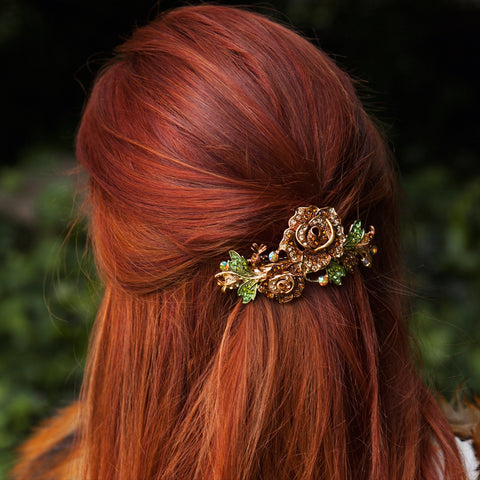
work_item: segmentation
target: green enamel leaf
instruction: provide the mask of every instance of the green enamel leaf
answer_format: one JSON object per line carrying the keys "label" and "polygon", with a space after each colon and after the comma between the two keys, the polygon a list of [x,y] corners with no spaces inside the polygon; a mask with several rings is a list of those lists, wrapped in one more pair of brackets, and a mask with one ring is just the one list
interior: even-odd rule
{"label": "green enamel leaf", "polygon": [[258,285],[256,280],[249,280],[241,285],[238,289],[238,294],[242,299],[242,304],[246,304],[255,299],[257,291]]}
{"label": "green enamel leaf", "polygon": [[363,239],[365,232],[361,224],[361,220],[356,220],[352,225],[352,226],[344,244],[344,248],[352,248],[356,245]]}
{"label": "green enamel leaf", "polygon": [[328,274],[328,279],[330,283],[334,283],[336,285],[341,285],[342,283],[342,278],[346,275],[346,271],[344,267],[333,260],[326,268],[327,276]]}
{"label": "green enamel leaf", "polygon": [[232,272],[236,273],[241,276],[251,276],[251,273],[247,263],[246,259],[235,251],[231,250],[229,252],[231,259],[228,263],[229,268]]}

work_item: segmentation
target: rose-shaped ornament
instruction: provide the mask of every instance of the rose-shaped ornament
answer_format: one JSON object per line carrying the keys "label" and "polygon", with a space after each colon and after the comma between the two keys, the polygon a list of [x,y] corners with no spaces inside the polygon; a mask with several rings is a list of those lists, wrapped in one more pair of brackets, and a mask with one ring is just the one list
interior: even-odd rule
{"label": "rose-shaped ornament", "polygon": [[290,260],[295,263],[301,262],[304,275],[313,272],[317,272],[327,267],[333,258],[340,258],[343,254],[343,246],[346,238],[341,221],[334,208],[320,208],[313,206],[297,208],[294,215],[289,219],[289,227],[284,232],[283,238],[279,245],[279,250],[284,251]]}

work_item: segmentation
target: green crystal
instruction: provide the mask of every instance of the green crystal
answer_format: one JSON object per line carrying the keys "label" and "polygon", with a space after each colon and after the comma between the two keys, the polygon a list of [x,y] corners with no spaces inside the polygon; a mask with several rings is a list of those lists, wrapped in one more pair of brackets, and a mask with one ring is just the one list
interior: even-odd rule
{"label": "green crystal", "polygon": [[235,251],[231,250],[229,253],[232,260],[228,261],[229,270],[243,277],[246,276],[251,276],[251,273],[247,263],[246,259]]}
{"label": "green crystal", "polygon": [[327,273],[329,282],[338,285],[342,285],[342,279],[346,274],[346,268],[334,261],[331,261],[329,265],[325,268]]}
{"label": "green crystal", "polygon": [[242,299],[242,304],[246,304],[255,299],[257,291],[258,285],[257,280],[249,280],[241,285],[238,289],[238,294]]}
{"label": "green crystal", "polygon": [[344,244],[344,248],[352,248],[356,245],[364,238],[365,232],[361,224],[361,220],[356,220],[352,225],[348,234],[346,240]]}

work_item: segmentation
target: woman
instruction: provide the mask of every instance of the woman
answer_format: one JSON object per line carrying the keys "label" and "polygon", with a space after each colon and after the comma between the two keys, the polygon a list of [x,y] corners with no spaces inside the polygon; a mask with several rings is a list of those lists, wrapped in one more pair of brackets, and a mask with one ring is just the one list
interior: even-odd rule
{"label": "woman", "polygon": [[293,32],[261,16],[229,7],[203,6],[174,10],[135,32],[97,79],[78,132],[77,157],[90,176],[90,229],[98,267],[106,287],[94,329],[81,399],[49,424],[23,448],[24,456],[13,478],[114,480],[177,479],[329,479],[473,479],[465,468],[461,451],[471,454],[468,445],[457,442],[443,414],[413,368],[402,298],[396,203],[397,182],[384,140],[361,106],[350,79],[325,54]]}

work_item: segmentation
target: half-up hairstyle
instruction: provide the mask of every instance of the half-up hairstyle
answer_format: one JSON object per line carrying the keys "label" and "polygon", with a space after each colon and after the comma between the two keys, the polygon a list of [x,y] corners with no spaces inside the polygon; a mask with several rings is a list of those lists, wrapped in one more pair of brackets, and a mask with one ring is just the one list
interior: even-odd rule
{"label": "half-up hairstyle", "polygon": [[[105,294],[94,328],[80,407],[79,462],[84,480],[409,480],[464,479],[453,435],[436,404],[413,369],[406,323],[399,287],[401,283],[396,202],[397,185],[388,148],[356,96],[351,80],[320,50],[294,32],[257,14],[230,7],[203,6],[175,9],[136,31],[95,82],[78,134],[77,157],[90,176],[90,229],[98,267],[105,284]],[[372,269],[356,269],[339,287],[308,285],[300,298],[283,306],[262,296],[244,306],[234,292],[222,293],[213,276],[231,248],[249,257],[252,242],[277,246],[290,216],[298,206],[334,207],[347,226],[357,218],[377,228],[378,253]]]}

